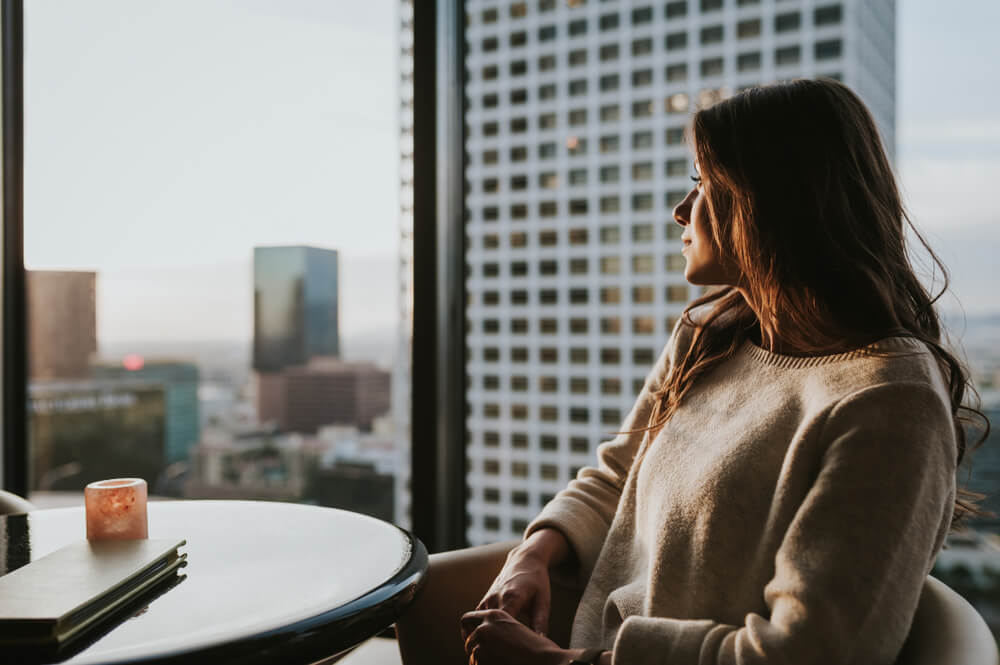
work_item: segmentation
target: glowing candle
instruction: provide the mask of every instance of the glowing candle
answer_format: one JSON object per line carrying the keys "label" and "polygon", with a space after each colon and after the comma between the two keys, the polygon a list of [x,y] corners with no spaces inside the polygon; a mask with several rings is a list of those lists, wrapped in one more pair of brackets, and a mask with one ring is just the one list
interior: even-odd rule
{"label": "glowing candle", "polygon": [[99,481],[88,484],[85,488],[86,522],[88,540],[107,540],[146,539],[148,535],[147,512],[147,484],[145,480],[137,478],[123,478]]}

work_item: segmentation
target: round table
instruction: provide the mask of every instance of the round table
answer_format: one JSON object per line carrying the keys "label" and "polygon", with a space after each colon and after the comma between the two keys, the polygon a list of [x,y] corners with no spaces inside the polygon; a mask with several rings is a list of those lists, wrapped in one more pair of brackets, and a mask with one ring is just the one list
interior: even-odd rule
{"label": "round table", "polygon": [[[428,562],[426,548],[408,532],[382,521],[348,511],[295,504],[240,501],[167,501],[149,503],[149,538],[185,539],[188,565],[180,571],[186,577],[100,637],[72,645],[57,661],[72,665],[135,663],[258,663],[307,664],[344,652],[391,625],[412,598],[423,581]],[[0,517],[0,575],[73,542],[86,539],[83,507]]]}

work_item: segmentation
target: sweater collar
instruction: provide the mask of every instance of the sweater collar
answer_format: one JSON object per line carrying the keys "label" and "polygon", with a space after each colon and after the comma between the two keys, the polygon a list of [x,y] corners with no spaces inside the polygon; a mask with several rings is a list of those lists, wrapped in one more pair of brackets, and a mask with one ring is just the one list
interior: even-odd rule
{"label": "sweater collar", "polygon": [[833,363],[856,358],[882,355],[886,353],[901,352],[919,352],[927,349],[921,341],[911,337],[893,336],[881,339],[862,347],[850,351],[833,354],[812,356],[797,356],[785,355],[771,352],[747,340],[740,349],[740,353],[762,364],[788,368],[811,367]]}

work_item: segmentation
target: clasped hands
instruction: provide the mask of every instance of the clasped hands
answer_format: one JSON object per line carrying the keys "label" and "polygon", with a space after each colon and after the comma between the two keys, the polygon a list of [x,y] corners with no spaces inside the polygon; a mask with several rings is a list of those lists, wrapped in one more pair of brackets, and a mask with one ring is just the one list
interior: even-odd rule
{"label": "clasped hands", "polygon": [[561,648],[545,636],[548,627],[551,599],[549,582],[548,561],[531,548],[527,542],[511,550],[503,568],[484,597],[474,610],[463,615],[460,623],[469,665],[566,665],[575,653]]}

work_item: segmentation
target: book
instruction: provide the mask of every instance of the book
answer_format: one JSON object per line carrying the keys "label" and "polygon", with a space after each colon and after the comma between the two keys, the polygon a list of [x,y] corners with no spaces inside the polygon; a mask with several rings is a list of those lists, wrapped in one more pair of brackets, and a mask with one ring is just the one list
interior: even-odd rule
{"label": "book", "polygon": [[186,555],[178,551],[186,540],[152,540],[82,541],[67,546],[0,577],[0,647],[59,649],[99,625],[108,617],[176,574],[186,563]]}

